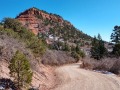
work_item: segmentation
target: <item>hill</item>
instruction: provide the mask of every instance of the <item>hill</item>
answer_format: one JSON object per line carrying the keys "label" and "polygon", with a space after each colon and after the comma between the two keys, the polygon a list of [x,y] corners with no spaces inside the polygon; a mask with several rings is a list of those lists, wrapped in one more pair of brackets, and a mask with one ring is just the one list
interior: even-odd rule
{"label": "hill", "polygon": [[[42,37],[44,34],[44,38],[51,38],[57,40],[59,39],[61,41],[66,41],[72,43],[76,43],[74,44],[79,43],[84,44],[86,40],[87,41],[91,41],[92,38],[89,35],[85,34],[81,31],[75,28],[71,23],[66,20],[65,20],[60,16],[55,14],[49,13],[45,11],[37,9],[38,8],[33,7],[33,8],[28,9],[21,13],[15,18],[18,19],[23,25],[24,26],[30,29],[34,34],[40,36],[38,37]],[[50,41],[47,42],[50,43]]]}
{"label": "hill", "polygon": [[[8,67],[11,59],[14,55],[17,50],[21,51],[28,59],[30,63],[30,66],[33,72],[32,82],[30,86],[30,87],[34,86],[38,88],[40,84],[40,89],[44,90],[48,90],[53,87],[55,86],[56,80],[56,75],[53,69],[55,69],[53,67],[49,66],[48,65],[60,65],[69,63],[73,63],[78,61],[80,57],[80,54],[84,56],[80,49],[77,45],[79,43],[83,43],[83,41],[90,41],[91,37],[85,34],[78,30],[69,22],[65,20],[60,16],[55,14],[51,14],[36,8],[31,8],[21,13],[15,18],[17,19],[9,18],[4,18],[3,22],[0,22],[0,68],[0,79],[3,78],[8,78],[12,79],[9,73],[9,69]],[[54,45],[54,44],[59,41],[57,48],[59,45],[59,50],[50,50],[49,44]],[[49,39],[50,41],[51,38],[54,42],[50,43]],[[75,44],[75,46],[70,46],[70,44]],[[43,42],[47,40],[47,43]],[[48,64],[46,67],[45,64]],[[62,48],[61,50],[61,46],[63,46]]]}

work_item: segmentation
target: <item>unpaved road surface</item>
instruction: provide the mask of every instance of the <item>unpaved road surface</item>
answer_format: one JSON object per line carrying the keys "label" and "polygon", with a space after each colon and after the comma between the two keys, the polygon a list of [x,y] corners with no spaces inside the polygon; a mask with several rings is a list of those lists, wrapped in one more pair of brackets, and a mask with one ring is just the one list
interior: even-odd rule
{"label": "unpaved road surface", "polygon": [[120,77],[119,77],[115,75],[110,74],[108,75],[95,72],[82,69],[79,68],[80,65],[78,64],[74,64],[70,65],[62,66],[56,69],[57,74],[58,73],[60,80],[59,79],[60,83],[54,90],[120,90]]}

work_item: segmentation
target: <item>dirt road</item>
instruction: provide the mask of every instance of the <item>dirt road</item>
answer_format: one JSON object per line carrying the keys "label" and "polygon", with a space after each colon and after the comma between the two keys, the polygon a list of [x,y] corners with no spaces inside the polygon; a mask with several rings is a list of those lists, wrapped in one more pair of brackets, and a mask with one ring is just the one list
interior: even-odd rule
{"label": "dirt road", "polygon": [[53,89],[56,90],[120,90],[120,77],[118,77],[115,75],[110,74],[108,75],[95,72],[82,69],[79,68],[80,65],[78,64],[73,64],[71,65],[63,66],[56,69],[56,71],[58,74],[60,79],[60,83],[57,88]]}

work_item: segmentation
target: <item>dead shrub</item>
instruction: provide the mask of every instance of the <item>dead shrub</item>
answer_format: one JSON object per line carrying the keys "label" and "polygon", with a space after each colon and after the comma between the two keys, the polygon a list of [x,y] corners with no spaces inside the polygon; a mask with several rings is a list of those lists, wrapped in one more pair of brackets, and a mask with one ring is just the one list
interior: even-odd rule
{"label": "dead shrub", "polygon": [[53,65],[51,66],[57,65],[61,65],[70,63],[74,63],[78,61],[71,57],[72,56],[68,53],[63,51],[51,50],[47,50],[45,54],[43,55],[42,59],[42,63],[46,65]]}
{"label": "dead shrub", "polygon": [[85,59],[87,58],[83,59],[83,63],[79,66],[82,68],[88,69],[92,69],[92,64],[90,59]]}
{"label": "dead shrub", "polygon": [[114,58],[105,58],[101,60],[97,61],[99,60],[92,59],[87,57],[88,58],[83,59],[83,62],[81,66],[80,67],[82,68],[96,70],[104,71],[108,71],[116,74],[120,74],[120,59]]}
{"label": "dead shrub", "polygon": [[112,67],[110,68],[110,72],[117,74],[120,74],[120,60],[116,60]]}

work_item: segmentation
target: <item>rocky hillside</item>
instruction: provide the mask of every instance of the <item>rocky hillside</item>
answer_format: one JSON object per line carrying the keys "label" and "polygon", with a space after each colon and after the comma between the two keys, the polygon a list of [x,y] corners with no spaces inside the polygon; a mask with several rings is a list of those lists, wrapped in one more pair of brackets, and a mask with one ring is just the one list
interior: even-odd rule
{"label": "rocky hillside", "polygon": [[10,61],[13,56],[17,50],[21,51],[29,60],[31,68],[33,72],[33,74],[31,86],[32,88],[32,86],[36,88],[39,88],[39,90],[48,90],[53,87],[54,87],[55,78],[54,74],[55,75],[53,71],[54,71],[52,67],[48,66],[45,66],[40,63],[40,58],[36,58],[33,54],[30,49],[27,48],[24,42],[6,34],[0,29],[0,79],[3,78],[10,78],[12,81],[13,79],[10,75],[9,73],[10,71],[8,67],[10,63]]}
{"label": "rocky hillside", "polygon": [[39,35],[40,36],[44,34],[46,34],[43,36],[50,37],[56,37],[54,38],[59,39],[63,41],[67,41],[72,43],[76,43],[80,42],[82,43],[84,41],[90,41],[91,39],[91,37],[89,35],[85,34],[77,29],[69,22],[65,20],[60,16],[55,14],[49,13],[45,12],[47,11],[40,10],[36,8],[31,8],[19,14],[16,18],[17,19],[26,27],[30,29],[35,35]]}
{"label": "rocky hillside", "polygon": [[34,34],[38,34],[40,30],[41,31],[45,31],[46,29],[47,24],[45,27],[44,23],[45,25],[45,21],[49,20],[47,21],[51,21],[51,24],[53,22],[57,22],[61,24],[63,24],[63,19],[60,17],[56,15],[50,14],[44,11],[39,10],[36,8],[31,8],[27,10],[19,14],[20,15],[16,17],[18,20],[22,22],[22,24],[32,30]]}
{"label": "rocky hillside", "polygon": [[[16,19],[6,18],[4,23],[0,27],[0,79],[3,78],[10,78],[11,80],[15,79],[11,77],[9,73],[10,71],[8,67],[10,63],[10,61],[13,57],[14,56],[16,51],[18,50],[24,54],[29,61],[30,63],[31,68],[33,72],[32,82],[30,86],[30,87],[41,88],[39,89],[42,90],[50,90],[50,88],[54,88],[54,87],[56,84],[56,75],[54,72],[54,68],[51,66],[47,66],[50,65],[61,65],[63,64],[76,62],[78,61],[71,57],[70,53],[60,51],[52,50],[46,50],[46,48],[45,44],[32,33],[30,32],[25,28],[21,25],[18,25],[19,23]],[[20,32],[19,30],[20,28]],[[7,23],[8,22],[10,23]],[[40,84],[40,87],[39,86]]]}

